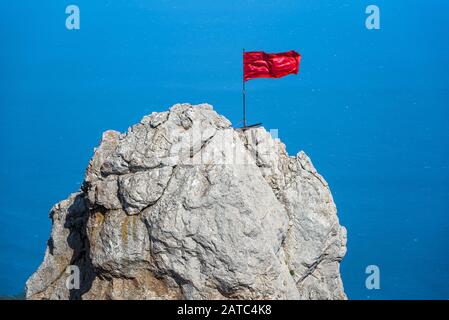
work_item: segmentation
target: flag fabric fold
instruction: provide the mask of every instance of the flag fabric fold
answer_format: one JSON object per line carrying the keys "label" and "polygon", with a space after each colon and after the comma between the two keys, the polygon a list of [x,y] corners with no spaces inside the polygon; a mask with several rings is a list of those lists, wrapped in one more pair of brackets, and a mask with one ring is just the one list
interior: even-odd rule
{"label": "flag fabric fold", "polygon": [[301,55],[295,51],[292,50],[287,52],[270,54],[262,51],[244,52],[243,57],[244,82],[255,78],[279,78],[291,74],[298,74]]}

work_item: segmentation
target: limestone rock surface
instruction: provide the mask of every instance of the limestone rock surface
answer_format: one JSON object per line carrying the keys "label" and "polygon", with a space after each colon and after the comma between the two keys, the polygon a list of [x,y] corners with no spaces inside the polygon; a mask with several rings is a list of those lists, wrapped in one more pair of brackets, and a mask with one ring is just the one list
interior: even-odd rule
{"label": "limestone rock surface", "polygon": [[232,128],[228,120],[214,111],[210,105],[176,104],[167,111],[146,116],[125,133],[106,131],[88,166],[82,189],[54,206],[51,212],[52,230],[43,262],[26,283],[26,298],[31,299],[346,299],[338,267],[346,251],[346,229],[339,224],[336,208],[328,185],[316,170],[304,151],[290,157],[281,141],[262,128],[244,130]]}

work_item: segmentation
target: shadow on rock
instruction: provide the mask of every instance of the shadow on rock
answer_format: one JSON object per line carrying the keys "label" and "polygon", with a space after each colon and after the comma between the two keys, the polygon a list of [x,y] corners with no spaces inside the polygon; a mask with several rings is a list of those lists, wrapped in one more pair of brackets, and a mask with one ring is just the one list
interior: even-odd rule
{"label": "shadow on rock", "polygon": [[70,289],[69,300],[81,300],[83,294],[89,291],[95,278],[95,274],[90,255],[90,244],[86,230],[89,217],[89,210],[87,205],[87,201],[84,194],[78,194],[74,200],[72,205],[68,208],[64,227],[70,230],[70,233],[67,239],[68,246],[73,249],[73,254],[69,265],[78,267],[80,276],[79,289]]}

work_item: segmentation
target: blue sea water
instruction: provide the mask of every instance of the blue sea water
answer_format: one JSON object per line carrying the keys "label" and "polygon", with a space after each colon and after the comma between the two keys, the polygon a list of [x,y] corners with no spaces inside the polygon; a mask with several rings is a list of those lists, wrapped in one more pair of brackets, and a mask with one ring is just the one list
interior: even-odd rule
{"label": "blue sea water", "polygon": [[[449,18],[449,2],[443,0],[349,1],[324,0],[246,1],[181,1],[107,0],[39,1],[0,1],[0,296],[22,293],[25,281],[41,262],[50,230],[49,208],[80,187],[86,166],[103,132],[108,129],[125,130],[151,111],[161,111],[178,102],[210,103],[237,126],[241,120],[241,49],[279,52],[294,49],[303,55],[300,74],[279,79],[258,79],[247,82],[248,122],[263,122],[267,129],[276,128],[291,155],[303,150],[311,157],[316,167],[329,183],[338,207],[340,222],[348,228],[348,253],[342,263],[342,276],[349,299],[449,299],[449,293]],[[65,26],[65,8],[70,4],[78,5],[81,12],[81,29],[68,31]],[[365,267],[377,264],[381,273],[380,290],[368,290],[365,286]],[[371,4],[378,5],[381,15],[381,30],[367,30],[365,8]]]}

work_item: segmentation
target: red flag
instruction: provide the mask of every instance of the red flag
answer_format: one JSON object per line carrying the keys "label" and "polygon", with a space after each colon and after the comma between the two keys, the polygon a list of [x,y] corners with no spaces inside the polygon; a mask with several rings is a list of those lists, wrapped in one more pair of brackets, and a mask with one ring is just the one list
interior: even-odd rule
{"label": "red flag", "polygon": [[255,52],[244,52],[243,61],[244,59],[244,81],[256,78],[279,78],[291,74],[298,74],[301,55],[295,51],[292,50],[287,52],[270,54],[261,51]]}

